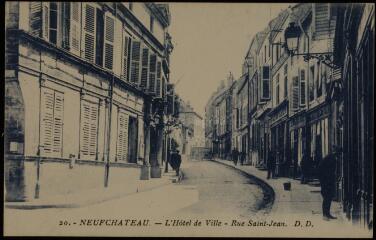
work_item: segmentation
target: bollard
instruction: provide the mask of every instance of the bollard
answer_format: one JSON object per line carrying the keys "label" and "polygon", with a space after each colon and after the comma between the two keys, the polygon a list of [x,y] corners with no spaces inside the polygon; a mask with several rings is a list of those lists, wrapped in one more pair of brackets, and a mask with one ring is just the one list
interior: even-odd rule
{"label": "bollard", "polygon": [[70,154],[69,157],[70,158],[69,167],[70,169],[74,169],[73,168],[75,164],[76,158],[75,160],[75,155],[74,154]]}

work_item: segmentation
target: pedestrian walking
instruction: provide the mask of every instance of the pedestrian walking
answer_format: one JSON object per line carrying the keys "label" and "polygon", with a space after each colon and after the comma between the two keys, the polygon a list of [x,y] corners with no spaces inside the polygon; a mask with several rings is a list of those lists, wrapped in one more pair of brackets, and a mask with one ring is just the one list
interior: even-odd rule
{"label": "pedestrian walking", "polygon": [[323,199],[322,207],[323,215],[324,220],[336,219],[336,217],[332,216],[330,213],[330,209],[332,200],[334,196],[335,188],[335,167],[336,169],[335,153],[331,153],[326,156],[326,157],[322,159],[318,166],[318,174],[321,187],[321,192]]}
{"label": "pedestrian walking", "polygon": [[239,153],[238,155],[238,151],[235,147],[232,152],[232,159],[235,166],[237,165],[238,157]]}
{"label": "pedestrian walking", "polygon": [[267,164],[267,179],[270,179],[270,177],[274,178],[275,172],[276,161],[274,152],[269,149],[269,152]]}

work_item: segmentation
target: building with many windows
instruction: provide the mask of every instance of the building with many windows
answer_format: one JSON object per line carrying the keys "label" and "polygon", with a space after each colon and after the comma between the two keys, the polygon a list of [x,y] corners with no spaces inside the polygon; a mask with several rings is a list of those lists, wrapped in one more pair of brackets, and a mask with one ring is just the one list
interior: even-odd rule
{"label": "building with many windows", "polygon": [[[171,39],[168,33],[170,18],[168,5],[151,3],[73,2],[6,2],[6,77],[5,81],[6,97],[5,111],[6,133],[5,149],[7,165],[6,174],[10,178],[18,171],[24,172],[25,194],[21,199],[30,198],[35,181],[39,192],[43,193],[43,184],[48,181],[53,181],[43,174],[53,167],[57,172],[62,167],[55,162],[63,163],[75,159],[77,163],[99,166],[105,166],[105,186],[111,178],[109,171],[110,166],[129,166],[129,170],[143,166],[147,169],[143,178],[160,177],[163,142],[163,120],[166,98],[166,87],[169,81],[169,55],[172,49]],[[12,186],[16,180],[6,178],[7,193],[13,193],[18,186]],[[20,195],[7,196],[7,200],[16,200]],[[150,144],[151,140],[158,144]]]}

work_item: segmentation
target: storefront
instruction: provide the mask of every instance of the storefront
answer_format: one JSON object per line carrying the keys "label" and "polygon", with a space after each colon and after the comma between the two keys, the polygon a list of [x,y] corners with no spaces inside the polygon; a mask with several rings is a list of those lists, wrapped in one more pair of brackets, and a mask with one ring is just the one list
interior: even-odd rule
{"label": "storefront", "polygon": [[307,151],[312,158],[313,162],[313,177],[317,177],[317,168],[319,163],[321,159],[327,156],[329,152],[329,125],[330,105],[325,102],[312,110],[307,114],[307,121],[308,125],[307,138],[309,140],[308,147]]}
{"label": "storefront", "polygon": [[276,176],[289,176],[293,174],[290,171],[290,167],[292,163],[291,159],[289,156],[289,148],[287,144],[289,141],[287,120],[288,114],[288,103],[289,102],[285,101],[271,111],[268,115],[270,118],[269,122],[271,131],[271,151],[273,151],[276,159]]}
{"label": "storefront", "polygon": [[307,148],[306,147],[306,113],[307,112],[303,111],[298,113],[289,119],[289,125],[290,145],[291,159],[292,161],[291,170],[293,178],[298,178],[301,174],[301,167],[300,169],[303,153],[305,153]]}

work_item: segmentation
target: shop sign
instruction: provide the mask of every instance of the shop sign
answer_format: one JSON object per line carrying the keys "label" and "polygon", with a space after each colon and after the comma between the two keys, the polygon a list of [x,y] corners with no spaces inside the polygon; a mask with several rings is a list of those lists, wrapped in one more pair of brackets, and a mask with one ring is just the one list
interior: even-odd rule
{"label": "shop sign", "polygon": [[287,106],[286,106],[282,108],[281,109],[274,113],[270,116],[270,125],[273,125],[284,117],[287,116]]}
{"label": "shop sign", "polygon": [[330,105],[326,104],[325,106],[320,107],[316,110],[312,112],[308,115],[308,120],[310,123],[321,119],[327,117],[330,113]]}
{"label": "shop sign", "polygon": [[292,129],[304,127],[306,123],[306,119],[305,115],[301,115],[301,116],[290,119],[289,128]]}

